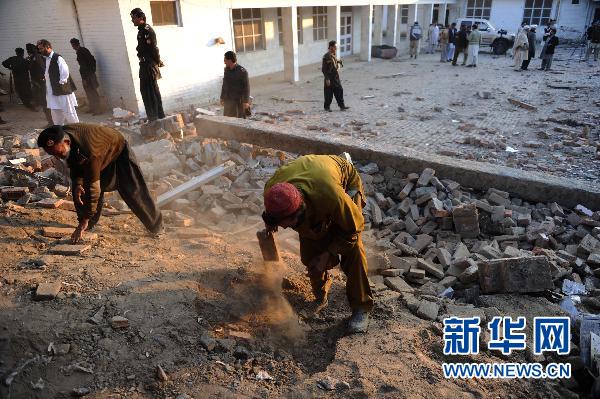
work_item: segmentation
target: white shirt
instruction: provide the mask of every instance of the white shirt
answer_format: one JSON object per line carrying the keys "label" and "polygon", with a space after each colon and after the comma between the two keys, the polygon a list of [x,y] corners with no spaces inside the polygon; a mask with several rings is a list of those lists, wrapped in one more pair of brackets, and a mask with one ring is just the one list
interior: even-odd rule
{"label": "white shirt", "polygon": [[[46,57],[45,69],[46,91],[47,108],[52,109],[58,109],[62,110],[66,113],[76,113],[75,107],[78,105],[74,92],[68,95],[63,95],[57,96],[53,94],[49,74],[49,67],[51,59],[54,54],[53,50],[48,57]],[[59,56],[57,60],[59,71],[59,83],[63,84],[66,83],[69,77],[69,69],[67,64],[62,56]]]}

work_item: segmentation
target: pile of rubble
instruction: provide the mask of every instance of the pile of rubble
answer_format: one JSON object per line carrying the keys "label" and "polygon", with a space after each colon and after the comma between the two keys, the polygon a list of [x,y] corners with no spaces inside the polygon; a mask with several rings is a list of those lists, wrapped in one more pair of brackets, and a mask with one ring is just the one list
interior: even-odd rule
{"label": "pile of rubble", "polygon": [[44,208],[55,208],[62,207],[66,209],[74,209],[72,202],[66,201],[70,193],[68,178],[65,177],[66,169],[62,163],[51,156],[42,154],[37,146],[37,131],[28,136],[0,136],[0,204],[4,201],[14,201],[21,206],[31,203]]}
{"label": "pile of rubble", "polygon": [[[368,199],[364,214],[368,225],[373,231],[373,245],[383,250],[371,268],[378,270],[379,275],[370,277],[376,292],[384,293],[388,290],[399,291],[408,306],[417,316],[431,320],[440,320],[450,315],[480,316],[483,321],[498,310],[478,311],[471,306],[456,306],[456,303],[479,305],[479,294],[538,294],[558,304],[571,316],[573,325],[600,333],[600,300],[600,211],[593,212],[580,204],[572,210],[564,209],[556,202],[531,204],[493,187],[484,193],[477,193],[452,180],[436,178],[434,170],[428,168],[420,173],[402,174],[388,167],[381,171],[375,162],[359,166]],[[590,365],[590,333],[580,335],[579,345],[583,358]]]}

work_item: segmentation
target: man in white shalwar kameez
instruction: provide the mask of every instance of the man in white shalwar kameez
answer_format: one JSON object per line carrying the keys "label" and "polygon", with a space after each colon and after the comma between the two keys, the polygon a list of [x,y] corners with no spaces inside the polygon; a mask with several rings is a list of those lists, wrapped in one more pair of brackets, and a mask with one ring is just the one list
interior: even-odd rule
{"label": "man in white shalwar kameez", "polygon": [[437,46],[439,42],[439,34],[440,32],[438,24],[437,26],[437,21],[434,21],[430,26],[428,32],[428,53],[430,54],[434,54],[436,50]]}
{"label": "man in white shalwar kameez", "polygon": [[74,93],[75,87],[69,73],[69,68],[63,57],[54,52],[50,43],[46,40],[40,40],[37,44],[40,54],[46,58],[45,69],[46,96],[47,106],[51,112],[53,123],[57,125],[71,124],[80,122],[76,111],[77,101]]}

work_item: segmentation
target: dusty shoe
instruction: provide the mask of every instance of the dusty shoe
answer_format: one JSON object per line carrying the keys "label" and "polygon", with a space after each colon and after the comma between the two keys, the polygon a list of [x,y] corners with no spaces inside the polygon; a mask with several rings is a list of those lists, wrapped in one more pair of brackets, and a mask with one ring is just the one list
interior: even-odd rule
{"label": "dusty shoe", "polygon": [[362,333],[366,333],[368,329],[369,319],[369,313],[365,311],[359,310],[355,310],[352,314],[351,318],[348,325],[348,334]]}

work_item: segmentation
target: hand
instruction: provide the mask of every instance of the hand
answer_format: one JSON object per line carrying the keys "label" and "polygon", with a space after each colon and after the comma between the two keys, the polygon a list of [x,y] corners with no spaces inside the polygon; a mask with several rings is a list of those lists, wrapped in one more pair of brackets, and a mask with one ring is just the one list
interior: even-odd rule
{"label": "hand", "polygon": [[77,244],[83,237],[85,230],[87,229],[89,220],[87,219],[82,219],[79,223],[78,227],[75,230],[71,236],[72,245],[73,244]]}
{"label": "hand", "polygon": [[74,192],[73,193],[73,198],[75,203],[79,205],[83,205],[83,203],[82,196],[85,195],[85,191],[82,185],[77,185]]}
{"label": "hand", "polygon": [[319,275],[323,273],[327,268],[328,262],[330,258],[329,252],[325,251],[311,260],[308,267],[309,269],[309,274],[314,275]]}
{"label": "hand", "polygon": [[224,104],[224,100],[221,99],[220,101],[220,105],[223,106]]}
{"label": "hand", "polygon": [[331,81],[328,79],[325,80],[325,85],[329,87],[331,85]]}
{"label": "hand", "polygon": [[242,104],[244,109],[245,109],[245,110],[250,108],[250,106],[249,102],[246,102]]}

